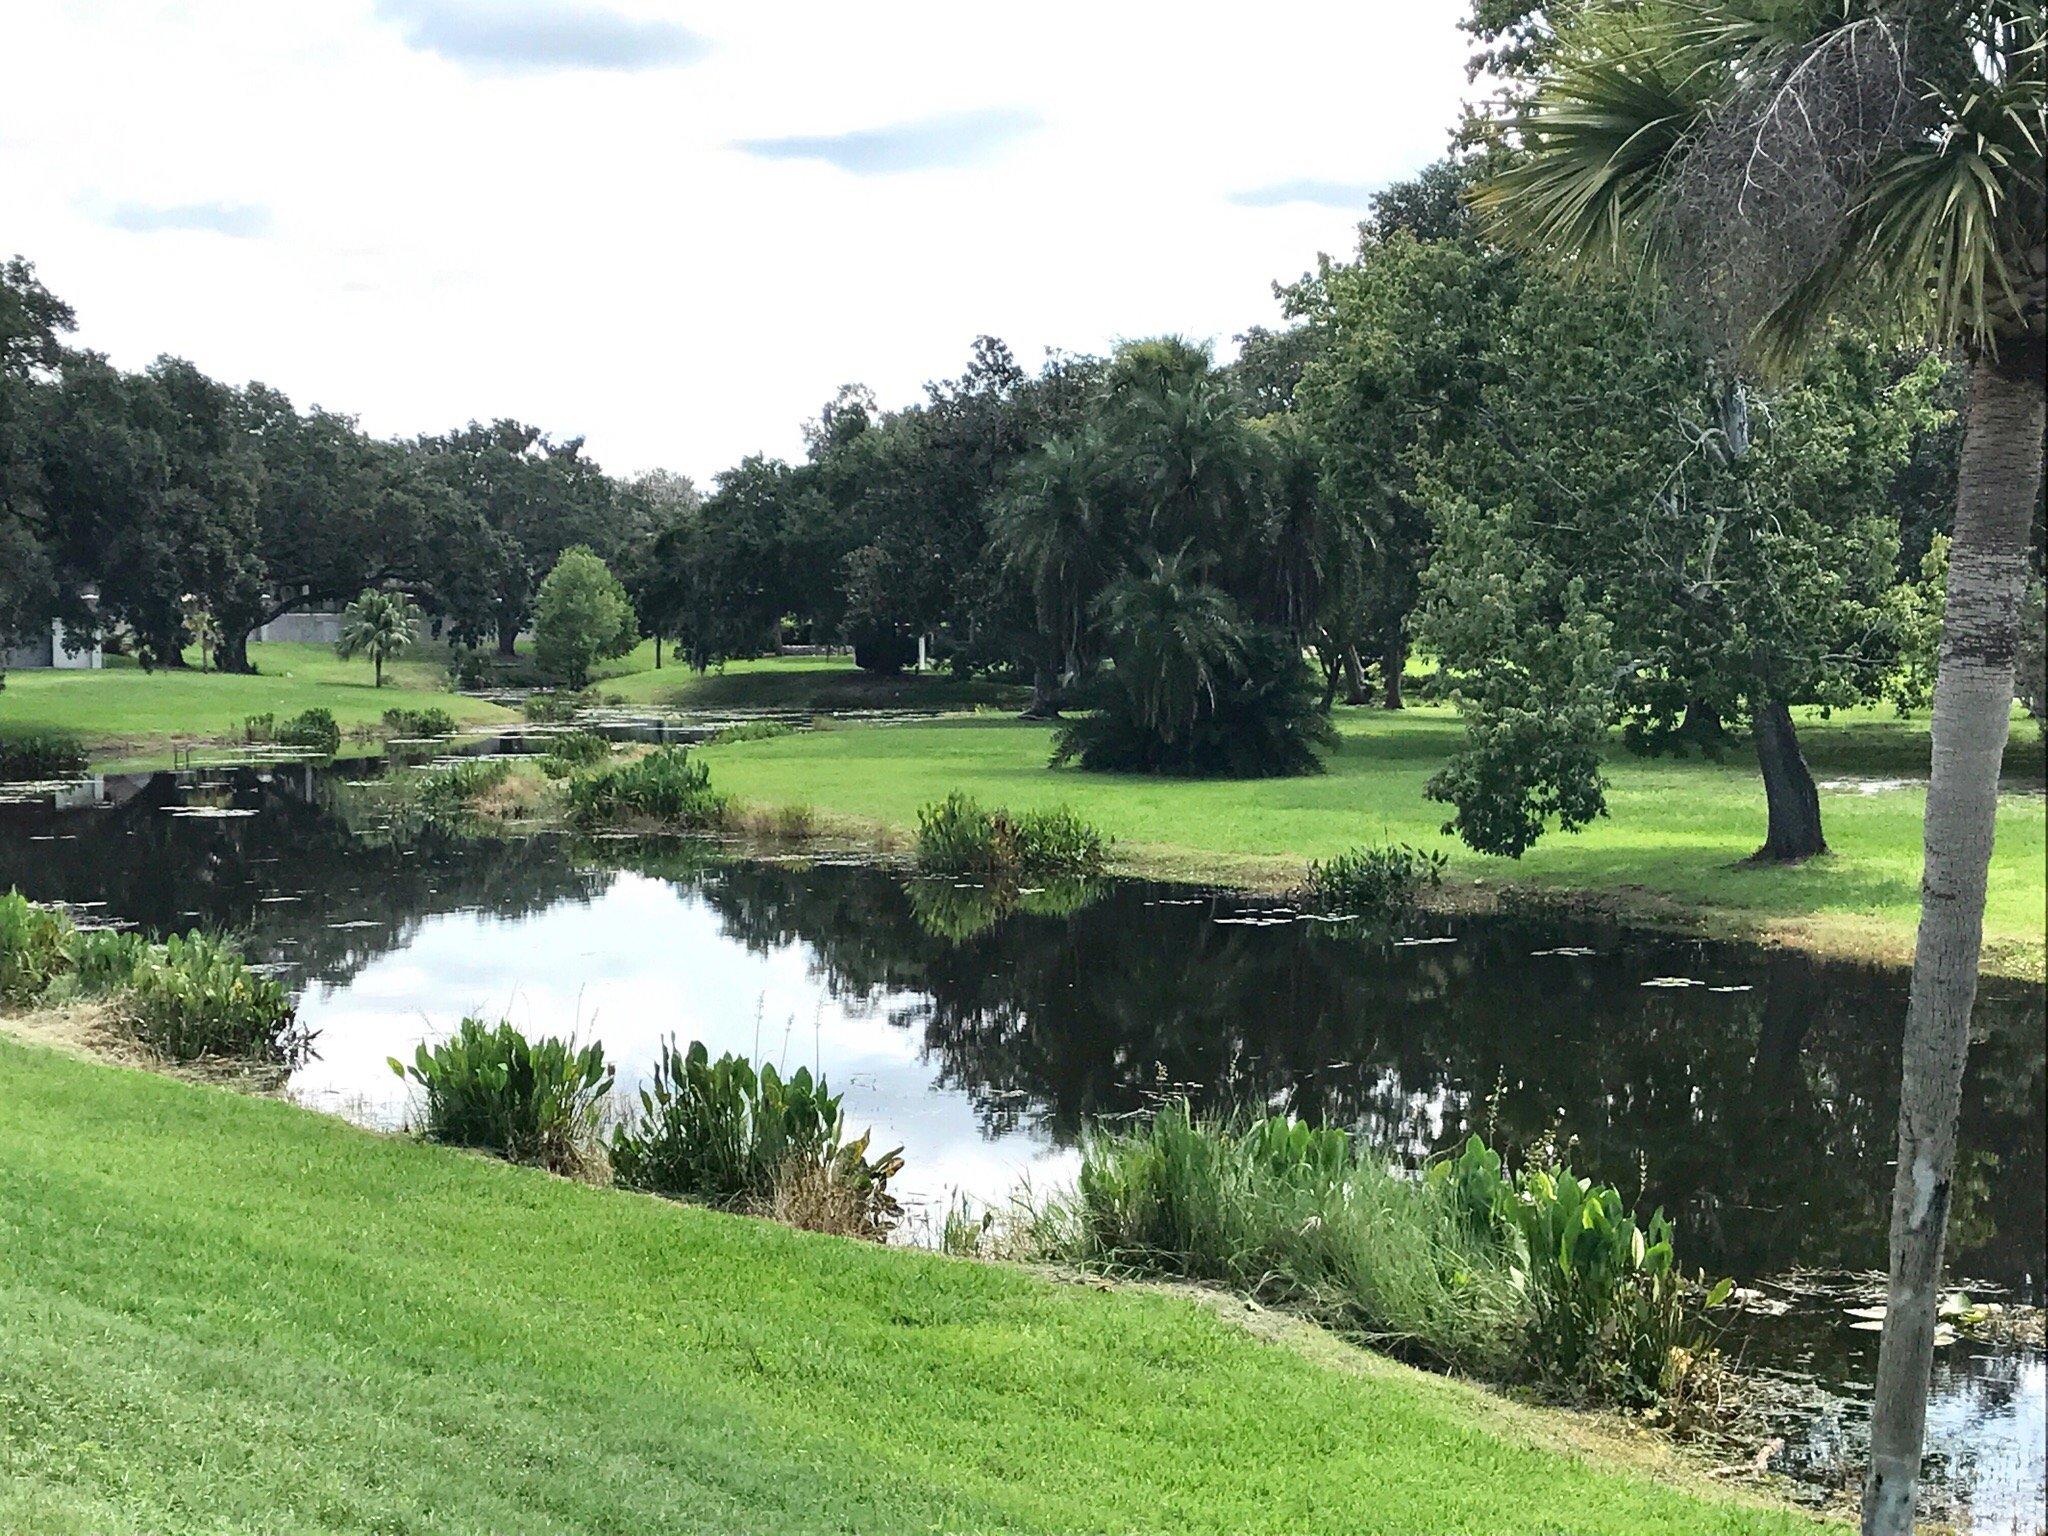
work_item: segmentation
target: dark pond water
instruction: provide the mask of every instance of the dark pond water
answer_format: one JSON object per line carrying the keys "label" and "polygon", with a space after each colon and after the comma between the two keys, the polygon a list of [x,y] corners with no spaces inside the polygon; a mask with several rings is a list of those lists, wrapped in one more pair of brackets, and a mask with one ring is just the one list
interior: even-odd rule
{"label": "dark pond water", "polygon": [[[905,1195],[936,1217],[955,1193],[998,1200],[1025,1177],[1042,1186],[1071,1173],[1075,1136],[1091,1118],[1134,1113],[1177,1091],[1208,1105],[1268,1105],[1364,1129],[1416,1157],[1478,1132],[1508,1149],[1554,1140],[1577,1166],[1678,1217],[1687,1263],[1735,1276],[1790,1311],[1740,1319],[1726,1347],[1819,1393],[1822,1406],[1788,1425],[1787,1461],[1825,1479],[1853,1460],[1878,1337],[1848,1326],[1860,1273],[1883,1267],[1904,982],[1899,972],[1552,920],[1454,919],[1373,940],[1274,904],[1136,883],[1109,884],[1080,906],[1047,892],[1000,916],[978,891],[859,863],[738,861],[680,842],[389,838],[342,776],[282,768],[96,780],[66,794],[0,807],[0,884],[156,931],[200,925],[243,930],[252,953],[301,988],[301,1016],[319,1035],[292,1087],[306,1101],[386,1125],[401,1119],[406,1096],[384,1063],[474,1012],[508,1015],[527,1029],[600,1036],[630,1083],[666,1034],[826,1071],[857,1124],[906,1149]],[[1951,1267],[1977,1293],[2040,1301],[2044,1266],[2044,1029],[2040,991],[1992,986],[1980,1004],[1966,1096]],[[1929,1433],[1938,1471],[1980,1532],[2041,1530],[2048,1384],[2040,1351],[1959,1341],[1942,1351]]]}

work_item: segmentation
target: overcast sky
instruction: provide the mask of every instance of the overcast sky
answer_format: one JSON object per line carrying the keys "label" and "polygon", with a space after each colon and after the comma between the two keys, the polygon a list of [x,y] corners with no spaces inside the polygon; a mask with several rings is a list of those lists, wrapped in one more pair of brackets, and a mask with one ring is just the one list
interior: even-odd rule
{"label": "overcast sky", "polygon": [[932,3],[831,4],[416,0],[7,0],[7,82],[0,94],[0,254],[24,253],[79,314],[78,340],[131,367],[170,351],[236,383],[251,377],[359,417],[373,432],[410,434],[503,415],[577,435],[616,473],[667,466],[705,479],[749,451],[799,452],[799,426],[842,381],[866,382],[887,406],[914,399],[923,380],[958,372],[977,333],[999,334],[1031,368],[1047,346],[1098,351],[1118,337],[1173,331],[1218,341],[1277,316],[1269,285],[1349,246],[1367,195],[1440,154],[1464,90],[1463,0],[1352,0],[1330,4]]}

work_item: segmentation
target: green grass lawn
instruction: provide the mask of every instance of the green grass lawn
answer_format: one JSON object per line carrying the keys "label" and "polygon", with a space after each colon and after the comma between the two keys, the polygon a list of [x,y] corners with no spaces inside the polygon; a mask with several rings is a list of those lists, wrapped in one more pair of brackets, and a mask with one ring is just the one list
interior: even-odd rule
{"label": "green grass lawn", "polygon": [[[955,788],[1013,808],[1068,804],[1120,841],[1126,863],[1154,872],[1279,884],[1298,879],[1305,861],[1388,838],[1447,851],[1454,889],[1479,881],[1602,895],[1640,916],[1704,914],[1718,930],[1773,936],[1839,952],[1907,960],[1917,922],[1923,792],[1918,787],[1823,790],[1824,820],[1832,854],[1799,867],[1760,867],[1745,863],[1766,830],[1763,790],[1752,758],[1740,751],[1721,762],[1635,758],[1618,750],[1611,761],[1610,816],[1579,835],[1551,834],[1518,863],[1474,855],[1440,832],[1446,809],[1423,798],[1424,783],[1459,739],[1458,719],[1445,708],[1414,708],[1393,716],[1376,710],[1341,710],[1342,745],[1323,776],[1263,781],[1184,781],[1047,769],[1048,728],[994,717],[833,729],[706,750],[716,784],[744,800],[768,804],[805,802],[822,811],[910,830],[919,807]],[[2042,736],[2033,722],[2016,723],[1987,911],[1988,960],[2008,974],[2040,975],[2044,924],[2044,800],[2038,791]],[[1819,779],[1899,778],[1927,772],[1927,725],[1870,711],[1801,725],[1808,756]]]}
{"label": "green grass lawn", "polygon": [[499,706],[447,692],[445,668],[434,660],[402,658],[387,666],[385,686],[376,688],[368,661],[340,661],[329,647],[292,643],[251,644],[256,675],[202,673],[194,669],[145,671],[118,658],[98,671],[10,671],[0,695],[0,735],[50,730],[77,736],[89,746],[96,760],[148,758],[184,742],[241,741],[246,717],[267,712],[282,718],[316,706],[331,709],[345,734],[352,726],[375,724],[386,709],[438,706],[464,722],[481,722],[517,718]]}
{"label": "green grass lawn", "polygon": [[583,1185],[350,1127],[314,1112],[0,1041],[0,1530],[63,1536],[205,1533],[902,1532],[1341,1532],[1353,1536],[1783,1536],[1810,1521],[1662,1484],[1635,1465],[1596,1465],[1559,1447],[1596,1443],[1570,1423],[1347,1350],[1350,1368],[1250,1336],[1186,1299],[1059,1285],[1014,1270],[830,1239]]}
{"label": "green grass lawn", "polygon": [[681,708],[834,709],[890,708],[961,709],[984,705],[1020,708],[1028,698],[1028,689],[978,679],[959,679],[946,672],[878,677],[858,671],[846,655],[775,657],[736,661],[698,675],[668,656],[663,669],[653,670],[651,643],[645,643],[634,653],[600,670],[592,687],[601,696],[617,695],[633,703]]}

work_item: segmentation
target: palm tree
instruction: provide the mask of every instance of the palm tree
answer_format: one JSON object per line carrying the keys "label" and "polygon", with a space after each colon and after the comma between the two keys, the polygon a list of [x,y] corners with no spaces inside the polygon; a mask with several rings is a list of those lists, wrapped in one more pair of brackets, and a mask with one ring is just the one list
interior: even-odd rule
{"label": "palm tree", "polygon": [[[1057,654],[1061,683],[1070,685],[1083,669],[1089,607],[1107,580],[1115,555],[1104,524],[1097,488],[1103,448],[1092,433],[1052,440],[1022,464],[1011,490],[995,508],[994,531],[997,545],[1031,590],[1038,629]],[[1054,691],[1046,688],[1047,700],[1034,699],[1034,709],[1047,710]]]}
{"label": "palm tree", "polygon": [[373,661],[374,685],[381,688],[385,662],[412,644],[421,615],[405,593],[367,589],[344,610],[340,637],[335,648],[343,660],[366,655]]}
{"label": "palm tree", "polygon": [[2028,532],[2042,472],[2047,245],[2042,164],[2048,140],[2042,0],[1903,0],[1883,11],[1864,1],[1594,0],[1560,36],[1554,64],[1516,126],[1522,153],[1481,192],[1481,202],[1521,244],[1571,257],[1640,260],[1658,267],[1767,366],[1790,359],[1841,313],[1890,313],[1934,344],[1962,346],[1972,371],[1933,715],[1932,771],[1925,810],[1923,900],[1906,1029],[1887,1315],[1876,1386],[1862,1526],[1867,1536],[1897,1536],[1912,1529],[1964,1064],[1979,967],[1984,896],[2012,687]]}
{"label": "palm tree", "polygon": [[1178,745],[1197,725],[1206,707],[1213,710],[1219,689],[1227,688],[1240,663],[1243,631],[1233,604],[1221,590],[1198,579],[1186,551],[1155,558],[1147,569],[1120,577],[1105,593],[1100,604],[1114,649],[1118,677],[1133,699],[1139,723],[1169,746]]}

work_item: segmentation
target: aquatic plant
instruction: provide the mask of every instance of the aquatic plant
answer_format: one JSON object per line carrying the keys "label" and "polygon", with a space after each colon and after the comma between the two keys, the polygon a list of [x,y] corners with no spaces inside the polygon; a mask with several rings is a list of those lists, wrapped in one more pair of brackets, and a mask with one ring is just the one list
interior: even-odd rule
{"label": "aquatic plant", "polygon": [[310,708],[276,726],[276,740],[279,744],[303,748],[322,756],[333,756],[340,748],[341,734],[333,713],[325,707]]}
{"label": "aquatic plant", "polygon": [[155,949],[140,933],[111,929],[77,931],[72,944],[71,953],[74,978],[79,993],[90,996],[113,992],[131,985],[140,971],[153,962]]}
{"label": "aquatic plant", "polygon": [[268,744],[274,741],[276,736],[276,718],[273,711],[246,716],[243,723],[245,744]]}
{"label": "aquatic plant", "polygon": [[1097,875],[1105,866],[1108,842],[1099,831],[1066,807],[1013,813],[1004,808],[986,809],[970,796],[955,790],[942,800],[925,806],[918,812],[917,855],[920,867],[931,873],[972,874],[1004,878]]}
{"label": "aquatic plant", "polygon": [[706,745],[722,745],[772,739],[794,733],[797,728],[793,723],[781,720],[765,719],[737,722],[723,727],[712,733],[706,740]]}
{"label": "aquatic plant", "polygon": [[531,1042],[509,1022],[465,1017],[454,1036],[431,1048],[422,1043],[410,1065],[390,1057],[392,1072],[416,1085],[422,1102],[418,1131],[428,1140],[492,1151],[511,1161],[533,1164],[558,1173],[589,1174],[603,1165],[600,1126],[613,1078],[599,1043],[578,1047],[574,1042],[550,1036]]}
{"label": "aquatic plant", "polygon": [[447,737],[456,733],[456,722],[447,711],[435,705],[417,709],[395,708],[384,710],[382,717],[383,732],[388,738],[426,739]]}
{"label": "aquatic plant", "polygon": [[429,819],[446,819],[464,813],[473,801],[504,783],[510,775],[513,765],[505,758],[470,758],[420,770],[416,783],[419,808]]}
{"label": "aquatic plant", "polygon": [[1439,888],[1448,859],[1442,851],[1421,849],[1400,843],[1356,847],[1327,861],[1310,861],[1303,890],[1304,898],[1318,907],[1369,917],[1396,917],[1412,909],[1424,889]]}
{"label": "aquatic plant", "polygon": [[1474,1136],[1457,1155],[1431,1164],[1425,1182],[1444,1193],[1471,1231],[1490,1237],[1507,1251],[1524,1280],[1528,1309],[1526,1357],[1547,1387],[1613,1402],[1644,1406],[1684,1392],[1687,1373],[1708,1356],[1702,1313],[1724,1302],[1733,1286],[1726,1278],[1711,1287],[1683,1276],[1675,1261],[1673,1225],[1660,1210],[1641,1223],[1616,1189],[1575,1176],[1568,1167],[1534,1165],[1510,1177],[1499,1155]]}
{"label": "aquatic plant", "polygon": [[296,1009],[286,988],[274,979],[254,973],[236,950],[219,938],[195,932],[152,948],[148,962],[135,966],[119,993],[117,1012],[120,1023],[138,1043],[168,1060],[187,1061],[216,1057],[261,1061],[288,1061],[305,1042],[294,1030]]}
{"label": "aquatic plant", "polygon": [[0,1003],[18,1007],[31,1004],[41,997],[50,984],[71,968],[74,928],[66,912],[31,902],[13,888],[0,897]]}
{"label": "aquatic plant", "polygon": [[88,764],[87,754],[76,740],[60,733],[32,732],[0,738],[0,781],[12,782],[51,779],[82,773]]}
{"label": "aquatic plant", "polygon": [[615,1130],[610,1152],[616,1180],[629,1187],[784,1215],[800,1208],[833,1215],[833,1230],[883,1236],[901,1213],[886,1186],[902,1166],[899,1149],[870,1157],[868,1135],[844,1140],[840,1097],[805,1067],[785,1078],[772,1066],[726,1053],[713,1062],[701,1041],[680,1050],[673,1040],[665,1042],[634,1114]]}
{"label": "aquatic plant", "polygon": [[717,825],[725,814],[726,800],[710,788],[708,769],[681,747],[659,747],[642,756],[572,776],[565,785],[565,799],[570,820],[585,828],[642,817],[685,828],[700,829]]}
{"label": "aquatic plant", "polygon": [[538,690],[526,696],[522,703],[522,713],[527,720],[536,723],[568,723],[589,703],[584,692],[563,690]]}
{"label": "aquatic plant", "polygon": [[608,739],[594,731],[572,730],[550,738],[540,765],[544,774],[551,779],[561,779],[577,769],[606,761],[612,754],[612,745]]}
{"label": "aquatic plant", "polygon": [[1314,1128],[1288,1117],[1242,1120],[1199,1120],[1178,1100],[1142,1124],[1123,1130],[1098,1129],[1085,1140],[1076,1190],[1042,1207],[1038,1228],[1055,1246],[1047,1256],[1095,1266],[1217,1282],[1288,1305],[1377,1341],[1403,1343],[1442,1362],[1495,1375],[1511,1369],[1521,1316],[1520,1294],[1499,1245],[1469,1231],[1437,1187],[1405,1176],[1367,1145],[1337,1128]]}

